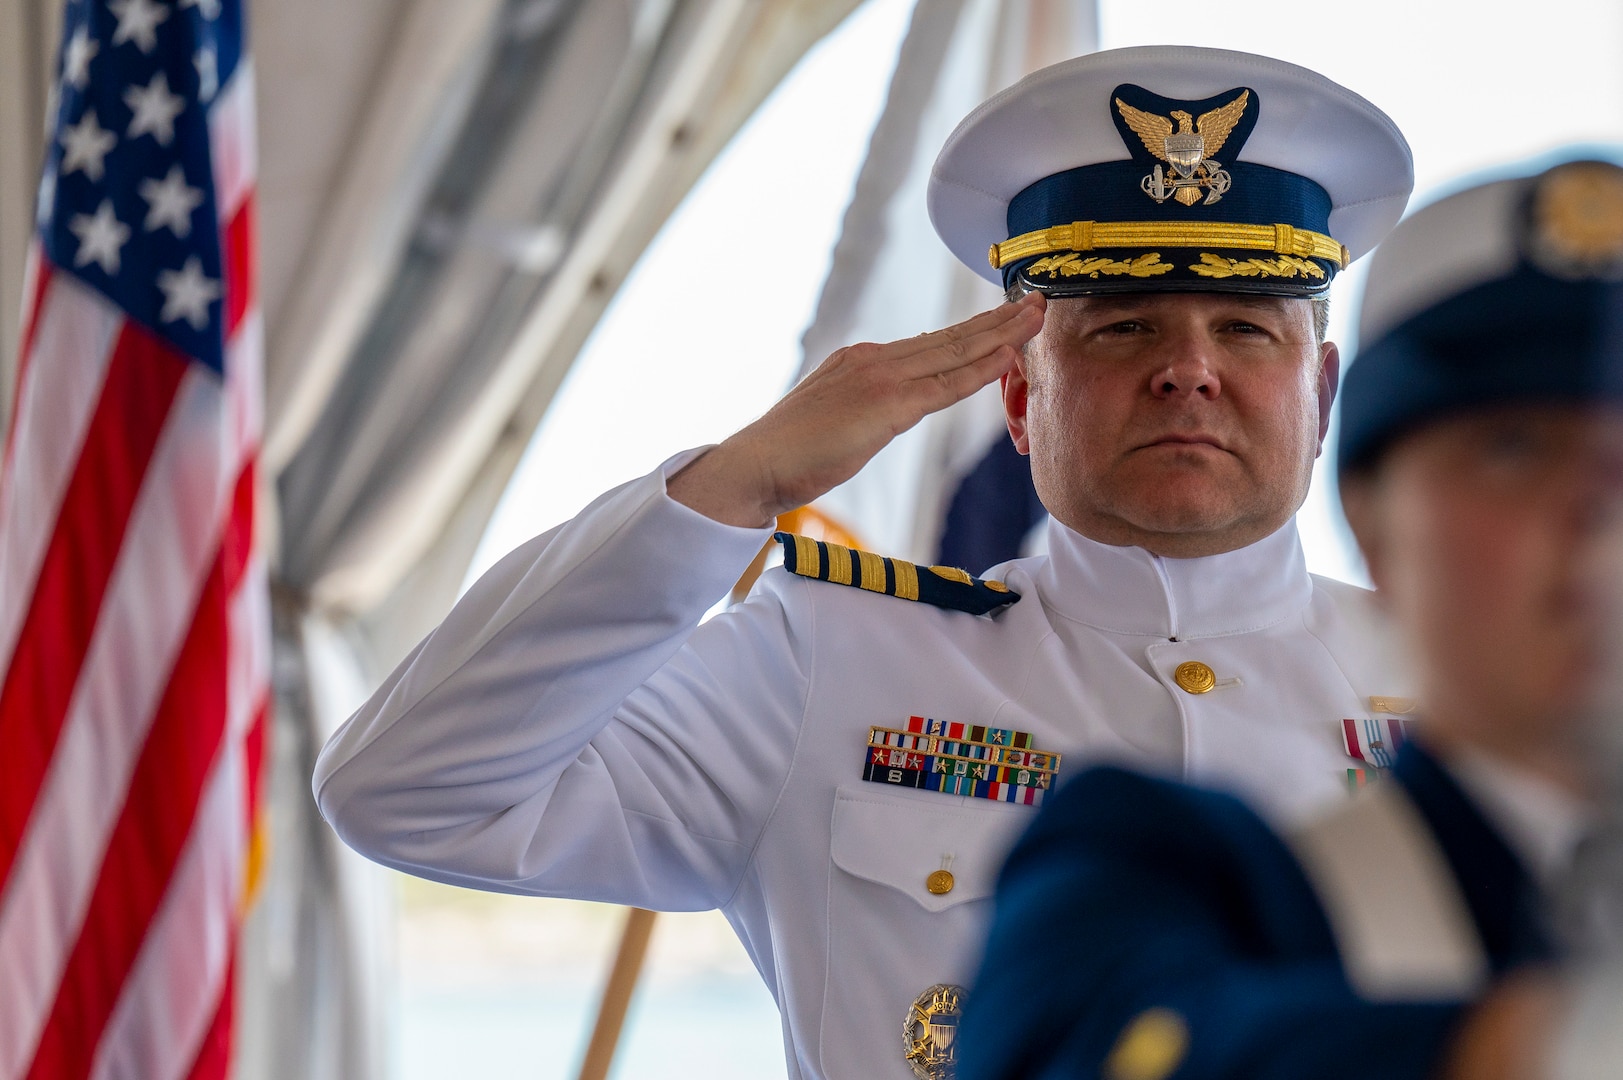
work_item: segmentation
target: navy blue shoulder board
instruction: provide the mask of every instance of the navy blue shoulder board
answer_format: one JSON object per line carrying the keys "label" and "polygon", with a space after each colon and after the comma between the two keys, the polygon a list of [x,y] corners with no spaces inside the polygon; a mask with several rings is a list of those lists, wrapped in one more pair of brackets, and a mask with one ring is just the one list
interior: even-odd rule
{"label": "navy blue shoulder board", "polygon": [[924,567],[792,533],[778,532],[773,536],[783,547],[785,569],[800,576],[845,585],[980,616],[1018,601],[1021,597],[1001,582],[977,578],[962,569],[938,566]]}

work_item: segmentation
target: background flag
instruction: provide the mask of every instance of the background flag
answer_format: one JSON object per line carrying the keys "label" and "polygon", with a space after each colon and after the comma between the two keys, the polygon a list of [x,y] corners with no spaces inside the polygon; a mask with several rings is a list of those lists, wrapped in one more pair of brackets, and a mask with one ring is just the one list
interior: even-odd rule
{"label": "background flag", "polygon": [[258,770],[267,707],[268,606],[263,563],[254,550],[255,466],[261,423],[261,327],[252,278],[254,165],[252,79],[238,0],[68,0],[23,321],[15,412],[0,466],[0,1079],[224,1077],[229,1068],[233,955],[240,914],[250,887]]}

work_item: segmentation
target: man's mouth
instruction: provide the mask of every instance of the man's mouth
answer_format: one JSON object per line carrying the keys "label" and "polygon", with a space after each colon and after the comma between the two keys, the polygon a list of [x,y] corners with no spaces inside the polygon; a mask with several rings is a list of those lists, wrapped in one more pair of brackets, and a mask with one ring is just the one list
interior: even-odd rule
{"label": "man's mouth", "polygon": [[1189,446],[1208,446],[1221,450],[1228,450],[1221,441],[1214,436],[1202,434],[1192,434],[1176,433],[1162,436],[1144,444],[1141,448]]}

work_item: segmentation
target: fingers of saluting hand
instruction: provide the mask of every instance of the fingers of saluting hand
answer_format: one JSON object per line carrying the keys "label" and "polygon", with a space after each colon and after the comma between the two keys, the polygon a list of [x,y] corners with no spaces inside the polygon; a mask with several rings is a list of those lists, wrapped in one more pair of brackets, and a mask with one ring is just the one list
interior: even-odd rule
{"label": "fingers of saluting hand", "polygon": [[1045,300],[1033,293],[1017,303],[1005,304],[947,329],[898,342],[849,346],[834,353],[765,415],[669,479],[670,496],[716,520],[741,525],[756,526],[773,515],[806,504],[852,476],[896,435],[912,427],[924,416],[966,398],[1010,369],[1018,357],[1017,349],[1041,330]]}
{"label": "fingers of saluting hand", "polygon": [[922,395],[930,412],[965,398],[1010,369],[1020,348],[1042,329],[1045,302],[1040,293],[1031,293],[1017,303],[1007,304],[952,327],[913,340],[915,350],[895,360],[895,373],[905,390]]}
{"label": "fingers of saluting hand", "polygon": [[995,352],[1004,345],[1017,349],[1041,330],[1045,302],[1042,294],[1033,292],[1016,302],[1004,304],[950,327],[880,347],[875,358],[895,363],[895,373],[901,378],[927,378],[971,364]]}

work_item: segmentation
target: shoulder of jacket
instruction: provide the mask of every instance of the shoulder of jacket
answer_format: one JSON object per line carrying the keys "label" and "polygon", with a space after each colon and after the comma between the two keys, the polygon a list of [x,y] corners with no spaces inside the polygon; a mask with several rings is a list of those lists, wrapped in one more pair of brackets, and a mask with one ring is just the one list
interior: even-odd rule
{"label": "shoulder of jacket", "polygon": [[885,557],[793,533],[779,532],[774,537],[783,547],[785,569],[798,576],[852,587],[980,616],[1018,601],[1021,597],[1000,581],[980,579],[959,568],[935,566],[921,567],[907,561]]}
{"label": "shoulder of jacket", "polygon": [[1339,605],[1356,607],[1367,610],[1374,607],[1375,595],[1371,589],[1334,578],[1316,574],[1310,574],[1311,579],[1316,589],[1327,595]]}

